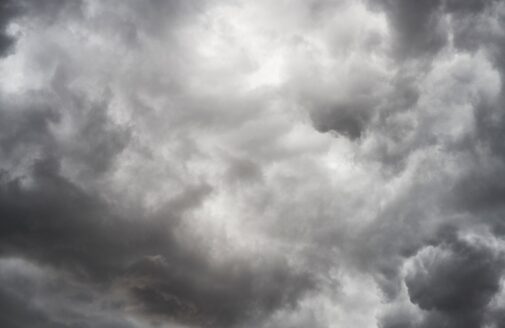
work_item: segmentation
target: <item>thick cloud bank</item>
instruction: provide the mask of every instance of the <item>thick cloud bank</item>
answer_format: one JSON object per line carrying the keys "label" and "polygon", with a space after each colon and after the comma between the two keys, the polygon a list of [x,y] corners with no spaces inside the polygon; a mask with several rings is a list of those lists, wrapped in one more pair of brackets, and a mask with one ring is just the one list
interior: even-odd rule
{"label": "thick cloud bank", "polygon": [[496,0],[257,0],[74,0],[13,0],[0,2],[0,327],[30,327],[233,328],[371,327],[385,328],[504,328],[505,320],[505,86],[505,2]]}

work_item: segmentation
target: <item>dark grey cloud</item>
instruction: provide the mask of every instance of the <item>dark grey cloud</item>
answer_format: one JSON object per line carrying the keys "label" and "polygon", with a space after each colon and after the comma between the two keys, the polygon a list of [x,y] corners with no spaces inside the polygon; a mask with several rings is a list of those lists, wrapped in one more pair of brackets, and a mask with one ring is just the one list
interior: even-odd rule
{"label": "dark grey cloud", "polygon": [[3,312],[0,321],[4,325],[11,327],[37,326],[46,327],[88,327],[92,324],[101,327],[136,327],[137,325],[117,313],[122,302],[104,297],[87,285],[77,283],[66,274],[44,267],[40,267],[28,261],[17,258],[2,258],[0,277],[2,284],[1,295]]}
{"label": "dark grey cloud", "polygon": [[[170,219],[171,213],[163,213],[164,221],[145,218],[118,218],[113,215],[105,204],[95,197],[87,194],[59,175],[58,160],[53,158],[38,161],[33,168],[32,176],[34,188],[22,187],[22,177],[14,178],[3,175],[0,214],[2,218],[0,251],[3,257],[20,257],[67,272],[77,281],[106,290],[117,284],[132,297],[122,306],[134,305],[140,312],[159,318],[151,320],[171,320],[209,326],[232,326],[248,320],[257,320],[280,307],[295,306],[297,298],[315,285],[313,279],[302,272],[297,273],[285,263],[260,261],[255,264],[244,262],[233,262],[216,269],[199,252],[194,252],[175,242],[173,234],[176,227],[176,218]],[[17,312],[10,312],[2,322],[24,325],[25,316]],[[189,193],[185,196],[192,201],[187,205],[192,207],[195,197],[205,197],[205,189]],[[29,311],[30,303],[24,298],[20,311]],[[48,314],[33,314],[34,318]]]}
{"label": "dark grey cloud", "polygon": [[405,59],[414,56],[414,57],[434,54],[440,50],[446,44],[448,35],[445,27],[440,19],[442,14],[441,7],[442,1],[438,0],[416,1],[386,1],[380,2],[391,23],[391,31],[396,38],[394,46],[399,58]]}
{"label": "dark grey cloud", "polygon": [[80,13],[82,8],[82,1],[77,1],[67,2],[59,0],[51,0],[42,2],[29,0],[5,0],[0,3],[0,56],[5,56],[12,52],[16,40],[15,36],[9,34],[7,30],[10,24],[17,19],[22,19],[26,16],[30,16],[30,18],[40,19],[44,21],[44,23],[49,24],[55,20],[59,15],[63,15]]}
{"label": "dark grey cloud", "polygon": [[14,42],[14,38],[7,34],[7,28],[9,24],[11,19],[19,13],[19,9],[13,1],[3,1],[0,5],[0,56],[4,56],[8,53]]}
{"label": "dark grey cloud", "polygon": [[334,131],[352,139],[358,139],[364,132],[370,114],[371,108],[370,104],[365,104],[361,105],[358,103],[352,103],[350,104],[344,104],[340,105],[336,104],[331,108],[327,109],[322,109],[315,114],[312,114],[312,118],[314,122],[314,126],[320,131],[323,132]]}
{"label": "dark grey cloud", "polygon": [[[408,1],[386,0],[378,2],[370,2],[371,8],[379,8],[385,12],[391,25],[391,32],[395,38],[393,48],[398,57],[402,59],[431,57],[436,54],[449,43],[449,34],[453,32],[454,43],[458,46],[475,46],[482,44],[483,40],[477,37],[481,26],[476,25],[483,14],[488,16],[497,3],[495,0],[457,1],[448,0]],[[453,21],[447,22],[449,15]]]}
{"label": "dark grey cloud", "polygon": [[432,253],[428,252],[415,261],[413,271],[409,272],[405,279],[411,301],[423,310],[438,313],[453,327],[479,327],[484,324],[486,316],[486,308],[500,288],[500,282],[503,272],[503,266],[502,255],[494,250],[481,245],[475,245],[458,239],[446,238],[443,243],[435,248]]}

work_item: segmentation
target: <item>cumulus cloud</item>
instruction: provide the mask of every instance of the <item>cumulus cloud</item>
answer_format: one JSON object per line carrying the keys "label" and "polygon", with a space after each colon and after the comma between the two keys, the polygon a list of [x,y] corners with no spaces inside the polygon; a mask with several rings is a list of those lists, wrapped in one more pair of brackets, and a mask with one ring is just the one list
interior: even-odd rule
{"label": "cumulus cloud", "polygon": [[0,321],[2,327],[247,327],[503,327],[505,306],[504,239],[505,151],[503,141],[505,5],[499,1],[402,1],[292,0],[288,1],[204,0],[178,1],[22,1],[2,1],[0,17]]}

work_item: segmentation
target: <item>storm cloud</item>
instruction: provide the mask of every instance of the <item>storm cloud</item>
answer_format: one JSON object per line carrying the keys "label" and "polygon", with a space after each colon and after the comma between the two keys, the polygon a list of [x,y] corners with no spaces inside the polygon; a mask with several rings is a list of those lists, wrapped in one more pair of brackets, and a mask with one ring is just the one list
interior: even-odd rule
{"label": "storm cloud", "polygon": [[404,0],[357,1],[335,0],[248,1],[244,0],[44,1],[20,0],[0,3],[0,327],[262,327],[266,328],[331,327],[423,328],[428,327],[504,327],[505,317],[505,112],[505,5],[502,1]]}

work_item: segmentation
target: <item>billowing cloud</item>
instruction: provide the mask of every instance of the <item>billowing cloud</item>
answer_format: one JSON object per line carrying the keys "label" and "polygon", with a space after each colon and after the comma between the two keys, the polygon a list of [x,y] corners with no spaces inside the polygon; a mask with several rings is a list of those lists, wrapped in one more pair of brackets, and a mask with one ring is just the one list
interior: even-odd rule
{"label": "billowing cloud", "polygon": [[22,1],[1,2],[0,24],[0,325],[8,327],[315,327],[503,327],[505,305],[505,202],[505,149],[503,145],[505,5],[499,1],[370,1],[324,0],[296,1],[195,0],[187,1]]}

